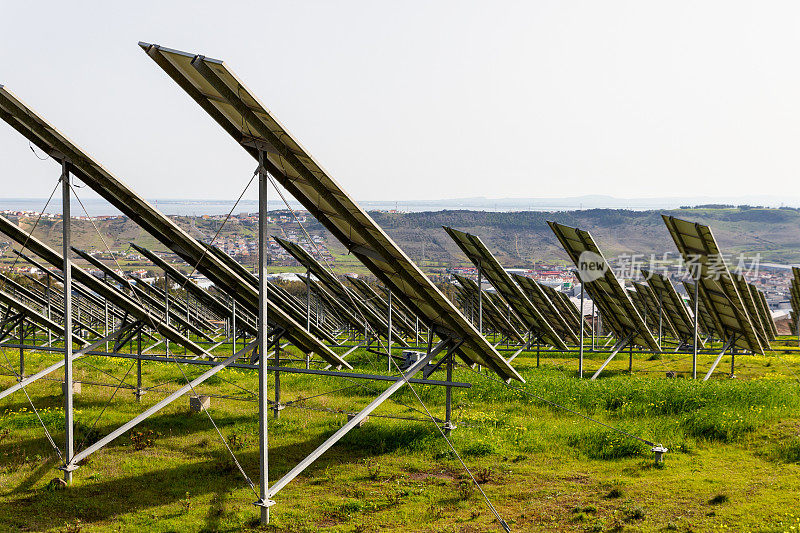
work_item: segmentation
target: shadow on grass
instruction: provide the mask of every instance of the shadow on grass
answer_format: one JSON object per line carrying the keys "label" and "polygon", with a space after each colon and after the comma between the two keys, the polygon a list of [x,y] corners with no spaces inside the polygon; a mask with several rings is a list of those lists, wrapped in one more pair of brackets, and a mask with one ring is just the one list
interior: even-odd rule
{"label": "shadow on grass", "polygon": [[[203,530],[215,531],[221,527],[221,520],[225,513],[225,505],[232,491],[246,487],[244,480],[225,449],[219,445],[216,449],[184,450],[191,457],[180,459],[191,463],[134,474],[124,473],[95,482],[92,461],[74,472],[75,485],[65,490],[53,490],[48,486],[33,488],[36,483],[46,476],[60,476],[55,459],[48,459],[14,488],[5,493],[0,508],[0,516],[8,517],[12,522],[7,525],[31,531],[46,531],[58,523],[79,520],[84,524],[111,520],[122,514],[132,514],[185,501],[188,493],[192,498],[212,494],[211,501],[204,516],[205,524]],[[434,431],[419,424],[403,425],[376,423],[355,430],[304,471],[302,477],[313,478],[317,472],[324,472],[330,464],[355,464],[366,458],[390,452],[399,448],[418,449]],[[304,441],[270,448],[270,480],[277,480],[324,441],[335,430],[329,430]],[[236,453],[243,470],[256,482],[259,465],[258,452],[250,449]],[[147,427],[163,426],[167,421],[185,415],[166,415]],[[93,459],[99,463],[105,459],[98,456]],[[178,516],[183,512],[179,506],[176,511]],[[145,464],[147,456],[143,455],[141,460]],[[195,418],[194,426],[201,426]],[[194,430],[208,430],[202,426]]]}

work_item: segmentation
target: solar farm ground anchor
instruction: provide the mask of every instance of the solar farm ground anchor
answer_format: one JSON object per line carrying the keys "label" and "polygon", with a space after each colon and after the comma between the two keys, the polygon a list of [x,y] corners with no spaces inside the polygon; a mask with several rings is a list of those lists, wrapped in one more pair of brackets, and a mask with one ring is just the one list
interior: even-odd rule
{"label": "solar farm ground anchor", "polygon": [[661,444],[656,444],[651,450],[655,456],[655,464],[661,464],[664,460],[664,456],[669,450]]}

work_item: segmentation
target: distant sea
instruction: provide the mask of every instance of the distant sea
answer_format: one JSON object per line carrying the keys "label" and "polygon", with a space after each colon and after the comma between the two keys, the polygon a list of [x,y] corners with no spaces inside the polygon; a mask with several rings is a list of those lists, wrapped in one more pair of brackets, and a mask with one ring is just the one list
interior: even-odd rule
{"label": "distant sea", "polygon": [[[593,202],[570,202],[557,199],[552,202],[544,202],[528,203],[521,201],[511,203],[507,200],[501,200],[496,203],[485,199],[448,200],[412,202],[364,201],[359,203],[365,210],[397,210],[403,212],[417,212],[451,210],[468,210],[502,212],[519,211],[549,211],[576,210],[605,207],[619,209],[620,205],[604,205]],[[236,201],[213,200],[159,199],[147,201],[164,214],[184,216],[219,215],[228,214]],[[41,212],[45,206],[47,198],[39,199],[0,199],[0,210],[25,211]],[[102,198],[83,198],[83,205],[90,216],[105,216],[122,214]],[[247,213],[254,213],[258,211],[257,200],[243,200],[235,207],[234,214]],[[48,213],[61,214],[61,201],[59,197],[54,197],[44,211]],[[637,210],[661,209],[666,208],[662,202],[628,207]],[[85,214],[82,207],[73,199],[72,212],[74,216],[81,216]],[[283,202],[269,200],[269,210],[277,210],[287,208]],[[289,205],[294,209],[303,209],[302,205],[295,201],[290,201]]]}
{"label": "distant sea", "polygon": [[[359,201],[359,205],[366,210],[397,210],[403,212],[414,212],[452,210],[490,211],[495,212],[528,211],[568,211],[590,209],[625,209],[637,211],[650,210],[671,210],[686,205],[721,204],[737,205],[744,204],[776,207],[783,206],[800,207],[800,198],[764,195],[745,197],[671,197],[649,198],[620,198],[604,195],[585,195],[565,198],[508,198],[494,199],[482,197],[416,201]],[[150,203],[165,214],[186,216],[219,215],[227,214],[234,205],[235,200],[150,199]],[[0,210],[29,211],[42,211],[47,199],[0,199]],[[102,198],[90,197],[83,200],[84,205],[89,214],[93,216],[121,214]],[[234,214],[258,212],[257,200],[244,199],[235,207]],[[57,214],[61,212],[61,201],[57,196],[48,205],[46,212]],[[278,198],[269,201],[270,210],[285,209],[285,204]],[[84,214],[80,205],[73,200],[73,216],[80,216]],[[294,209],[304,209],[298,202],[291,200],[288,204]]]}

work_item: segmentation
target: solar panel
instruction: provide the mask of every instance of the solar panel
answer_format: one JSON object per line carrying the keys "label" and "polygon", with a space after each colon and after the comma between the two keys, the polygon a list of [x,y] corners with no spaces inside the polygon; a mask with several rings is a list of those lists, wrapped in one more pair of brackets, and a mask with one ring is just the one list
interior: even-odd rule
{"label": "solar panel", "polygon": [[640,292],[637,291],[635,285],[631,288],[626,288],[626,292],[630,299],[650,330],[654,330],[654,323]]}
{"label": "solar panel", "polygon": [[[25,318],[41,327],[58,335],[64,335],[64,329],[63,325],[57,323],[47,317],[24,303],[16,297],[0,289],[0,302],[20,313],[24,314]],[[89,342],[73,332],[73,341],[85,347]]]}
{"label": "solar panel", "polygon": [[798,334],[798,318],[800,318],[800,268],[796,267],[792,267],[792,272],[793,276],[790,285],[790,301],[792,309],[790,317],[792,334],[794,335]]}
{"label": "solar panel", "polygon": [[[345,276],[348,280],[356,289],[369,305],[371,305],[382,317],[388,321],[389,312],[388,297],[385,299],[380,295],[367,283],[363,280],[353,276]],[[393,299],[391,312],[393,328],[397,327],[409,338],[415,338],[415,327],[413,323],[404,313],[400,305],[399,306]]]}
{"label": "solar panel", "polygon": [[748,283],[749,289],[757,310],[757,313],[761,322],[767,341],[773,341],[776,339],[777,331],[768,306],[764,293],[757,288],[754,284]]}
{"label": "solar panel", "polygon": [[[368,322],[375,334],[387,337],[389,325],[387,319],[372,306],[367,303],[365,298],[360,298],[347,287],[325,267],[314,258],[311,254],[296,243],[274,236],[272,238],[314,275],[340,302],[343,306],[351,308]],[[408,348],[408,344],[403,338],[395,323],[392,327],[393,337],[399,345]]]}
{"label": "solar panel", "polygon": [[526,324],[526,330],[531,332],[545,343],[563,349],[567,349],[565,342],[557,333],[538,308],[530,301],[522,290],[505,270],[499,262],[477,236],[472,235],[444,226],[445,230],[469,259],[478,266],[494,288]]}
{"label": "solar panel", "polygon": [[531,302],[542,314],[545,319],[554,329],[559,335],[563,339],[574,344],[578,344],[579,340],[575,332],[566,317],[562,316],[558,309],[545,292],[541,285],[531,278],[514,273],[513,278],[521,288]]}
{"label": "solar panel", "polygon": [[[575,329],[579,330],[580,326],[580,316],[581,312],[578,306],[570,300],[566,293],[559,291],[552,287],[545,284],[540,284],[543,289],[550,299],[559,310],[559,311],[565,318],[569,317],[570,323],[575,325]],[[591,320],[584,317],[585,327],[591,329],[592,325]],[[584,316],[589,308],[584,304]]]}
{"label": "solar panel", "polygon": [[[456,285],[455,288],[459,301],[462,306],[462,312],[469,317],[473,324],[482,325],[484,336],[489,332],[500,332],[501,328],[496,321],[496,317],[489,309],[488,305],[482,305],[478,300],[477,295],[461,285]],[[483,310],[483,320],[479,322],[477,314],[480,306]],[[482,304],[489,304],[488,298]]]}
{"label": "solar panel", "polygon": [[257,160],[259,153],[265,153],[267,170],[292,195],[385,285],[440,337],[461,340],[458,352],[467,363],[478,363],[491,368],[503,378],[524,380],[391,239],[349,196],[252,94],[244,85],[221,61],[141,42],[140,47],[228,133]]}
{"label": "solar panel", "polygon": [[725,341],[735,336],[734,346],[760,354],[764,354],[764,347],[752,322],[736,283],[728,270],[723,257],[709,227],[662,214],[665,223],[685,262],[689,264],[698,264],[700,271],[700,292],[705,300],[707,309],[715,324],[715,328]]}
{"label": "solar panel", "polygon": [[757,335],[762,345],[768,345],[769,341],[769,336],[766,329],[768,326],[762,320],[760,315],[759,306],[756,302],[751,291],[751,287],[743,275],[736,273],[731,273],[731,277],[735,284],[738,292]]}
{"label": "solar panel", "polygon": [[676,339],[680,338],[676,329],[673,325],[669,315],[665,313],[663,305],[659,305],[660,301],[658,296],[648,284],[640,282],[635,282],[634,284],[637,292],[639,293],[642,301],[647,310],[648,314],[651,318],[653,326],[653,331],[657,333],[660,323],[662,335],[669,335]]}
{"label": "solar panel", "polygon": [[[165,337],[171,341],[179,344],[198,355],[204,354],[204,350],[198,345],[171,326],[158,320],[153,324],[150,312],[122,291],[117,289],[97,278],[78,266],[72,263],[72,275],[75,282],[83,285],[119,307],[130,313],[130,315],[148,325],[152,325]],[[25,243],[25,247],[48,263],[58,268],[64,262],[61,254],[55,251],[35,237],[27,233],[4,217],[0,216],[0,231],[8,236],[17,243]]]}
{"label": "solar panel", "polygon": [[[665,277],[658,273],[649,271],[642,269],[642,273],[648,284],[659,300],[664,314],[668,317],[676,335],[675,338],[685,343],[693,341],[694,333],[694,321],[688,310],[684,301],[677,292],[670,279]],[[700,313],[698,313],[699,329],[704,330],[703,325],[700,319]],[[702,339],[698,339],[699,346],[703,345]]]}
{"label": "solar panel", "polygon": [[603,317],[603,322],[614,334],[620,340],[630,337],[630,342],[657,352],[661,351],[656,340],[647,327],[642,317],[610,268],[603,255],[588,232],[583,230],[548,221],[551,228],[578,270],[581,271],[581,254],[590,254],[594,261],[598,262],[598,278],[582,280],[583,284]]}
{"label": "solar panel", "polygon": [[[482,307],[486,317],[490,320],[494,329],[515,341],[520,342],[524,342],[523,335],[514,326],[508,316],[496,305],[495,301],[484,291],[483,296]],[[476,282],[470,279],[454,273],[455,278],[463,288],[477,311],[478,305],[477,295],[478,287]]]}
{"label": "solar panel", "polygon": [[[205,247],[124,184],[4,87],[0,85],[0,117],[40,149],[58,162],[67,162],[71,173],[79,178],[94,191],[187,262],[197,266],[197,270],[252,310],[258,310],[258,291],[249,282],[227,267],[215,255],[207,253]],[[351,367],[329,348],[317,339],[284,312],[268,302],[268,321],[284,330],[283,336],[307,353],[315,353],[335,366]]]}
{"label": "solar panel", "polygon": [[[712,316],[708,310],[702,294],[701,292],[698,304],[698,315],[699,329],[707,335],[711,336],[716,335],[719,339],[720,335],[716,328],[716,324]],[[694,307],[695,283],[685,280],[682,283],[688,295],[689,301],[689,306],[693,311]]]}

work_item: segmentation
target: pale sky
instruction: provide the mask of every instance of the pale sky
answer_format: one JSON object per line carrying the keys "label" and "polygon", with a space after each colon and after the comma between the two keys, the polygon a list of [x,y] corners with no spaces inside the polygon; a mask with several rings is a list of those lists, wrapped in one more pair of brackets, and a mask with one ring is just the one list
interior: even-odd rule
{"label": "pale sky", "polygon": [[[4,2],[0,42],[0,81],[119,177],[146,198],[235,198],[254,170],[254,161],[137,47],[140,40],[222,59],[352,196],[364,200],[406,200],[466,197],[559,197],[592,194],[638,197],[732,194],[796,194],[800,184],[800,2],[612,2],[608,1],[452,2],[133,2]],[[47,197],[59,175],[55,163],[36,160],[23,137],[0,121],[0,197]]]}

